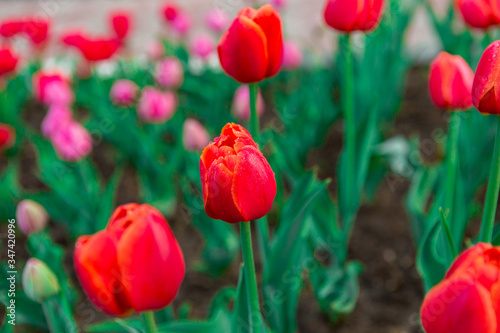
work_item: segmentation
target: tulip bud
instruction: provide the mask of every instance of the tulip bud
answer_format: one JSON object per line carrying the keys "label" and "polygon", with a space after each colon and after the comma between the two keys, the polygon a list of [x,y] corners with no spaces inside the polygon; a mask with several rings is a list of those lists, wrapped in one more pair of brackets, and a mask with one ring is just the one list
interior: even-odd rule
{"label": "tulip bud", "polygon": [[21,230],[24,234],[28,236],[31,234],[39,232],[47,226],[49,220],[49,216],[47,212],[43,206],[36,202],[28,199],[20,201],[16,210],[16,217],[18,225]]}
{"label": "tulip bud", "polygon": [[57,278],[51,269],[43,262],[35,258],[30,258],[26,263],[22,276],[23,289],[27,297],[32,300],[39,303],[57,294],[61,289]]}
{"label": "tulip bud", "polygon": [[58,156],[64,160],[71,162],[76,162],[87,156],[92,151],[92,139],[90,134],[84,126],[77,122],[72,120],[59,127],[55,131],[51,133],[51,141]]}
{"label": "tulip bud", "polygon": [[131,18],[129,13],[124,11],[120,12],[117,12],[110,15],[110,19],[112,28],[115,33],[116,37],[122,40],[126,38],[128,33],[129,33],[130,27]]}
{"label": "tulip bud", "polygon": [[210,10],[207,14],[205,18],[205,23],[208,28],[216,33],[222,33],[228,26],[230,22],[230,20],[228,16],[224,10],[217,8],[215,8]]}
{"label": "tulip bud", "polygon": [[113,83],[110,93],[110,98],[113,103],[117,106],[121,106],[128,107],[132,106],[134,104],[138,94],[139,88],[135,82],[125,79],[121,79],[123,80],[118,80]]}
{"label": "tulip bud", "polygon": [[160,86],[168,88],[178,88],[182,85],[184,78],[184,71],[181,62],[175,57],[169,57],[157,64],[155,71],[155,79]]}
{"label": "tulip bud", "polygon": [[0,152],[6,149],[7,149],[11,148],[14,144],[16,139],[16,134],[14,128],[8,124],[0,123]]}
{"label": "tulip bud", "polygon": [[175,113],[177,106],[177,98],[174,92],[162,92],[151,87],[145,87],[138,104],[137,110],[140,118],[147,123],[164,123],[170,119]]}
{"label": "tulip bud", "polygon": [[16,69],[19,59],[17,55],[13,53],[11,49],[7,48],[1,48],[0,51],[0,77],[1,77],[12,72]]}
{"label": "tulip bud", "polygon": [[496,0],[456,0],[456,6],[460,12],[465,22],[470,26],[474,28],[486,29],[492,26],[500,24],[500,6]]}
{"label": "tulip bud", "polygon": [[176,18],[179,11],[180,11],[176,4],[175,4],[171,2],[167,2],[164,6],[162,11],[165,19],[167,22],[171,22]]}
{"label": "tulip bud", "polygon": [[270,5],[266,5],[257,10],[247,7],[241,11],[221,39],[218,48],[218,52],[221,65],[227,75],[241,83],[255,83],[274,76],[278,73],[281,67],[283,59],[283,34],[280,14]]}
{"label": "tulip bud", "polygon": [[431,98],[435,105],[441,109],[456,110],[464,110],[472,107],[472,98],[471,93],[474,74],[470,67],[461,56],[454,56],[442,51],[431,64],[429,78],[429,86]]}
{"label": "tulip bud", "polygon": [[500,49],[500,41],[495,41],[485,49],[477,67],[473,83],[472,92],[472,100],[475,107],[483,114],[495,114],[500,115],[500,86],[497,79],[499,70],[500,60],[498,56]]}
{"label": "tulip bud", "polygon": [[328,0],[324,12],[324,17],[327,24],[334,29],[348,33],[355,31],[368,31],[374,29],[378,26],[383,10],[385,0]]}
{"label": "tulip bud", "polygon": [[[233,98],[232,107],[232,114],[240,121],[247,122],[250,118],[250,93],[249,86],[245,85],[241,85],[236,91]],[[259,117],[264,113],[265,105],[259,89],[258,91],[256,107],[257,113]]]}
{"label": "tulip bud", "polygon": [[190,48],[193,55],[202,59],[205,60],[214,52],[215,48],[214,42],[213,41],[209,36],[205,35],[198,35],[193,39],[191,44],[191,48]]}
{"label": "tulip bud", "polygon": [[200,162],[200,172],[203,191],[205,211],[212,219],[218,219],[231,223],[256,220],[266,215],[271,208],[277,190],[274,172],[249,133],[242,126],[235,124],[228,124],[222,129],[221,136],[214,139],[213,143],[209,144],[203,151]]}
{"label": "tulip bud", "polygon": [[117,208],[111,217],[105,230],[99,232],[91,236],[81,236],[77,241],[74,256],[75,269],[79,280],[85,292],[94,305],[106,313],[117,316],[127,315],[134,310],[138,312],[162,309],[170,304],[175,297],[179,289],[185,273],[185,265],[182,251],[167,222],[159,211],[148,205],[128,204]]}
{"label": "tulip bud", "polygon": [[197,151],[201,151],[205,146],[209,144],[210,140],[209,135],[207,131],[200,122],[194,119],[189,118],[184,122],[183,131],[183,141],[184,147],[188,150]]}
{"label": "tulip bud", "polygon": [[303,56],[302,51],[299,45],[292,41],[288,41],[284,43],[284,52],[283,69],[288,70],[294,70],[298,68],[302,65],[303,60]]}
{"label": "tulip bud", "polygon": [[428,292],[421,307],[421,318],[423,327],[427,333],[441,333],[445,332],[464,333],[477,332],[496,333],[500,323],[498,308],[500,284],[500,247],[494,247],[490,244],[478,243],[461,254],[450,267],[443,280]]}

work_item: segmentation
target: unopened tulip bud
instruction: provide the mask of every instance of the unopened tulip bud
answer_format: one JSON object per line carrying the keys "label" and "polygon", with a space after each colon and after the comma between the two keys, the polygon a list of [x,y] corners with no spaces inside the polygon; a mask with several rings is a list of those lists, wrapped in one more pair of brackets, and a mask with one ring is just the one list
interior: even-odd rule
{"label": "unopened tulip bud", "polygon": [[474,74],[470,67],[461,56],[454,56],[445,52],[441,52],[431,64],[429,78],[429,87],[431,98],[435,105],[441,109],[454,110],[465,110],[472,107],[472,100],[471,93]]}
{"label": "unopened tulip bud", "polygon": [[163,92],[151,87],[146,87],[143,91],[137,107],[138,115],[144,122],[157,124],[167,122],[174,114],[177,107],[177,96],[171,92]]}
{"label": "unopened tulip bud", "polygon": [[206,16],[205,19],[206,26],[213,31],[217,33],[222,33],[228,26],[230,22],[230,20],[227,14],[224,10],[217,8],[216,8],[209,11]]}
{"label": "unopened tulip bud", "polygon": [[485,49],[477,67],[473,83],[472,92],[472,100],[475,107],[483,114],[493,114],[500,115],[500,85],[498,81],[498,76],[500,64],[500,58],[498,55],[500,52],[500,41],[495,41]]}
{"label": "unopened tulip bud", "polygon": [[51,134],[51,141],[58,156],[64,160],[71,162],[76,162],[89,155],[92,149],[92,139],[88,130],[79,123],[75,121],[70,121],[57,129],[54,133]]}
{"label": "unopened tulip bud", "polygon": [[205,146],[209,144],[210,140],[209,135],[207,131],[200,122],[194,119],[189,118],[184,122],[183,131],[183,141],[184,147],[188,150],[197,151],[201,151]]}
{"label": "unopened tulip bud", "polygon": [[27,297],[32,300],[39,303],[57,294],[60,290],[60,286],[56,276],[52,270],[43,262],[35,258],[30,258],[26,263],[22,276],[23,289]]}
{"label": "unopened tulip bud", "polygon": [[158,84],[163,87],[172,88],[178,88],[182,85],[184,78],[184,70],[180,61],[175,57],[169,57],[157,64],[155,72],[155,78]]}
{"label": "unopened tulip bud", "polygon": [[[233,98],[232,107],[232,112],[235,117],[240,121],[247,122],[250,118],[250,93],[249,86],[245,85],[241,85],[236,91]],[[256,107],[259,118],[264,113],[265,105],[259,89],[258,93]]]}
{"label": "unopened tulip bud", "polygon": [[128,107],[132,106],[135,102],[138,94],[139,88],[135,82],[128,80],[124,79],[122,80],[118,80],[113,83],[110,93],[111,100],[115,105]]}
{"label": "unopened tulip bud", "polygon": [[23,200],[17,205],[16,214],[17,223],[22,232],[26,235],[28,235],[39,232],[47,226],[49,220],[49,216],[47,212],[43,206],[32,200],[27,199]]}
{"label": "unopened tulip bud", "polygon": [[198,35],[193,39],[191,44],[191,48],[190,48],[193,55],[202,59],[205,60],[214,52],[215,48],[215,44],[211,37],[210,37],[206,35]]}
{"label": "unopened tulip bud", "polygon": [[286,70],[293,70],[298,68],[302,65],[303,59],[303,54],[301,49],[299,45],[292,41],[288,41],[284,43],[284,58],[282,67]]}
{"label": "unopened tulip bud", "polygon": [[0,77],[1,77],[15,71],[19,61],[19,57],[15,54],[14,54],[12,50],[8,48],[0,48]]}

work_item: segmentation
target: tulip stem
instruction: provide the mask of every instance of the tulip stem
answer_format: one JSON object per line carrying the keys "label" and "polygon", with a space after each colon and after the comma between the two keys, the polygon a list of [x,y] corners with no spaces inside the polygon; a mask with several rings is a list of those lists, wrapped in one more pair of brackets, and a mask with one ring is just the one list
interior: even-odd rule
{"label": "tulip stem", "polygon": [[497,130],[494,149],[494,154],[491,166],[486,197],[486,201],[484,207],[479,240],[487,243],[491,243],[495,218],[500,187],[500,119],[497,118]]}
{"label": "tulip stem", "polygon": [[445,211],[447,219],[453,226],[453,221],[452,217],[454,206],[454,197],[456,185],[458,158],[458,136],[460,124],[460,112],[451,112],[450,122],[449,127],[449,132],[447,146],[448,157],[447,162],[446,181],[446,185],[445,208],[444,213]]}
{"label": "tulip stem", "polygon": [[251,229],[251,222],[240,222],[240,233],[244,266],[245,276],[247,288],[247,295],[250,302],[249,307],[250,307],[251,321],[250,325],[252,333],[257,333],[261,332],[261,316],[257,281],[255,267],[252,242]]}
{"label": "tulip stem", "polygon": [[[250,131],[256,143],[260,145],[260,130],[259,117],[257,111],[258,89],[258,84],[249,84],[250,100]],[[259,253],[263,267],[266,263],[267,251],[267,247],[269,235],[269,229],[267,219],[263,218],[256,222],[258,234],[258,245]]]}
{"label": "tulip stem", "polygon": [[[345,51],[345,80],[343,100],[344,102],[343,108],[344,112],[344,136],[347,162],[345,171],[346,173],[346,198],[349,209],[354,201],[354,191],[357,187],[355,179],[356,161],[355,162],[356,148],[356,132],[354,112],[354,70],[353,55],[350,43],[350,36],[348,33]],[[350,216],[353,212],[350,211],[346,214]]]}
{"label": "tulip stem", "polygon": [[141,314],[144,324],[146,332],[147,333],[157,333],[157,326],[155,321],[154,312],[152,311],[147,311],[149,312],[144,312]]}
{"label": "tulip stem", "polygon": [[57,333],[60,332],[60,328],[58,324],[59,322],[58,316],[55,312],[55,308],[53,303],[52,297],[41,302],[42,307],[49,331],[49,332],[53,333]]}

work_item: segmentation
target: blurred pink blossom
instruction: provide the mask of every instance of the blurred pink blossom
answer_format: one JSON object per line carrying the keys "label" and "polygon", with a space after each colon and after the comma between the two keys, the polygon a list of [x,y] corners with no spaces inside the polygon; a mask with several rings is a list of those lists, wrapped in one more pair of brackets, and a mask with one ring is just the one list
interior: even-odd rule
{"label": "blurred pink blossom", "polygon": [[59,104],[55,104],[50,106],[48,111],[45,117],[42,122],[41,127],[41,131],[44,136],[50,139],[54,133],[60,128],[65,126],[72,121],[72,112],[67,105]]}
{"label": "blurred pink blossom", "polygon": [[[233,98],[232,107],[232,113],[238,120],[247,122],[250,118],[250,103],[249,105],[250,97],[250,91],[248,85],[241,85],[236,91]],[[264,113],[265,105],[259,89],[257,100],[257,113],[260,117]]]}
{"label": "blurred pink blossom", "polygon": [[172,88],[178,88],[182,85],[184,78],[184,70],[180,61],[175,57],[168,57],[163,60],[157,64],[155,72],[155,78],[158,84],[163,87]]}
{"label": "blurred pink blossom", "polygon": [[210,141],[210,138],[208,132],[200,122],[192,118],[188,118],[184,123],[183,130],[183,141],[184,147],[188,150],[196,151],[200,151],[204,149],[204,147],[208,145]]}
{"label": "blurred pink blossom", "polygon": [[302,50],[298,44],[292,41],[286,41],[284,44],[284,56],[283,61],[282,68],[286,70],[293,70],[298,68],[302,65],[303,61],[303,55]]}
{"label": "blurred pink blossom", "polygon": [[201,35],[198,35],[192,40],[190,49],[191,49],[192,54],[204,60],[205,60],[214,52],[215,48],[215,44],[213,40],[210,36],[203,34],[199,34]]}
{"label": "blurred pink blossom", "polygon": [[137,109],[139,117],[146,123],[163,123],[169,120],[175,113],[177,106],[177,97],[175,93],[171,92],[163,92],[151,87],[147,87],[143,89],[138,105]]}
{"label": "blurred pink blossom", "polygon": [[165,52],[164,47],[160,40],[156,39],[153,39],[148,45],[147,49],[147,53],[148,57],[152,60],[156,60],[160,59],[165,56],[164,55]]}
{"label": "blurred pink blossom", "polygon": [[176,35],[180,37],[184,37],[189,31],[191,27],[191,20],[189,16],[184,12],[179,12],[174,19],[170,22],[170,26],[173,31]]}
{"label": "blurred pink blossom", "polygon": [[73,103],[74,99],[74,93],[71,87],[69,78],[67,78],[64,74],[57,72],[49,72],[41,70],[34,74],[32,79],[33,89],[33,93],[36,99],[47,105],[56,104],[62,104],[69,105]]}
{"label": "blurred pink blossom", "polygon": [[217,33],[222,33],[228,28],[230,21],[230,19],[227,13],[223,10],[218,8],[214,8],[209,11],[206,15],[205,19],[205,23],[208,28]]}
{"label": "blurred pink blossom", "polygon": [[269,0],[268,2],[274,7],[277,9],[283,9],[287,6],[288,2],[288,0]]}
{"label": "blurred pink blossom", "polygon": [[92,139],[88,130],[79,123],[75,121],[70,121],[63,126],[59,126],[58,129],[51,134],[51,141],[58,156],[64,160],[71,162],[76,162],[87,156],[92,151]]}
{"label": "blurred pink blossom", "polygon": [[123,106],[128,107],[132,106],[135,102],[138,94],[139,88],[135,82],[125,79],[121,79],[123,80],[118,80],[113,83],[110,93],[110,98],[113,103],[117,106]]}

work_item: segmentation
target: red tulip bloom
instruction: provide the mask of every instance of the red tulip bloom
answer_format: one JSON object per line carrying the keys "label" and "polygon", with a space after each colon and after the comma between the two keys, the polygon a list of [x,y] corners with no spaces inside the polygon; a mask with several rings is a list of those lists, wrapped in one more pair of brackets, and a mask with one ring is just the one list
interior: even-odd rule
{"label": "red tulip bloom", "polygon": [[429,87],[432,100],[436,106],[442,109],[457,110],[464,110],[472,107],[472,98],[471,93],[474,74],[471,68],[461,56],[455,56],[445,52],[441,52],[431,64],[429,79]]}
{"label": "red tulip bloom", "polygon": [[167,2],[164,6],[162,10],[163,14],[164,17],[167,22],[171,22],[175,20],[180,10],[179,9],[177,5],[171,2]]}
{"label": "red tulip bloom", "polygon": [[324,12],[324,19],[329,26],[337,30],[348,33],[355,31],[368,31],[374,29],[378,25],[382,15],[385,0],[328,0]]}
{"label": "red tulip bloom", "polygon": [[490,244],[479,243],[462,253],[451,266],[442,282],[431,289],[425,297],[421,310],[422,325],[427,333],[441,333],[445,332],[462,333],[478,332],[485,333],[497,333],[500,325],[500,247],[494,247]]}
{"label": "red tulip bloom", "polygon": [[42,44],[47,40],[49,31],[50,24],[49,21],[40,20],[34,19],[29,20],[25,21],[23,27],[23,31],[32,42],[33,44],[38,45]]}
{"label": "red tulip bloom", "polygon": [[117,52],[121,45],[120,39],[116,38],[92,38],[88,37],[81,33],[76,32],[67,34],[62,38],[63,43],[67,45],[72,46],[78,49],[84,58],[88,61],[93,62],[105,60],[109,59]]}
{"label": "red tulip bloom", "polygon": [[269,5],[266,5],[257,10],[247,7],[242,10],[222,37],[218,47],[218,52],[221,64],[226,73],[240,83],[253,83],[261,81],[277,74],[281,67],[283,59],[283,38],[281,18],[279,12]]}
{"label": "red tulip bloom", "polygon": [[181,249],[168,224],[160,212],[148,205],[128,204],[117,208],[111,217],[105,230],[99,232],[91,236],[82,236],[77,240],[74,258],[76,273],[83,288],[91,301],[100,309],[106,313],[118,316],[129,315],[133,310],[138,312],[162,309],[170,304],[175,297],[184,277],[185,269],[184,258]]}
{"label": "red tulip bloom", "polygon": [[465,22],[470,26],[474,28],[486,29],[492,26],[500,24],[500,5],[497,0],[456,0],[456,5],[462,16]]}
{"label": "red tulip bloom", "polygon": [[15,142],[16,134],[14,129],[12,126],[2,123],[0,123],[0,152],[13,146]]}
{"label": "red tulip bloom", "polygon": [[112,27],[115,34],[119,39],[125,39],[130,29],[131,23],[131,18],[129,13],[125,12],[119,12],[112,14],[110,18]]}
{"label": "red tulip bloom", "polygon": [[266,215],[271,207],[277,190],[274,172],[249,133],[242,126],[230,123],[223,128],[220,136],[214,139],[213,143],[209,144],[203,151],[200,162],[200,172],[206,213],[212,218],[222,220],[229,223],[256,220]]}
{"label": "red tulip bloom", "polygon": [[473,105],[483,114],[495,114],[500,115],[500,87],[499,83],[500,67],[500,60],[499,56],[500,48],[500,41],[495,41],[486,48],[481,58],[477,68],[473,83],[472,94]]}
{"label": "red tulip bloom", "polygon": [[23,28],[24,23],[20,20],[9,20],[0,24],[0,36],[4,37],[5,38],[10,38],[15,36],[16,35],[21,33]]}
{"label": "red tulip bloom", "polygon": [[13,53],[11,49],[7,48],[2,48],[4,49],[0,49],[0,77],[6,74],[13,72],[16,68],[19,60],[18,56]]}

